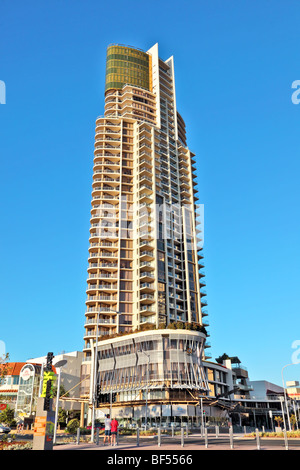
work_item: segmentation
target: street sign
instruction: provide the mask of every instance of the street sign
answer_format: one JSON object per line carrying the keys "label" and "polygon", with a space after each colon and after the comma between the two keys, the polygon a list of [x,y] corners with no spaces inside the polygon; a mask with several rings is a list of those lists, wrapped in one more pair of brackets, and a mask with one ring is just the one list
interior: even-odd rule
{"label": "street sign", "polygon": [[52,388],[55,375],[52,371],[44,371],[43,377],[43,381],[41,397],[46,397],[47,383],[49,381],[51,381],[51,386],[50,395],[52,398]]}
{"label": "street sign", "polygon": [[20,375],[20,378],[22,378],[24,382],[25,381],[29,380],[34,374],[34,372],[30,369],[29,365],[28,367],[25,366],[21,371],[19,375]]}

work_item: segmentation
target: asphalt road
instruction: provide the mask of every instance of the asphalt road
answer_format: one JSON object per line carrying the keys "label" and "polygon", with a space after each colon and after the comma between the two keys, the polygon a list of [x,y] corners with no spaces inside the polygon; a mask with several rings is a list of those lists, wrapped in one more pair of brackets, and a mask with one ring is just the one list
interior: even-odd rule
{"label": "asphalt road", "polygon": [[[113,447],[107,444],[103,447],[103,436],[100,436],[98,445],[89,442],[90,436],[85,436],[85,442],[80,442],[79,446],[76,443],[76,436],[72,437],[73,442],[63,444],[63,440],[67,437],[63,434],[57,434],[57,444],[62,444],[54,446],[54,450],[130,450],[139,448],[141,450],[179,450],[177,449],[192,450],[254,450],[258,449],[257,442],[255,437],[246,437],[242,434],[234,434],[233,447],[232,449],[230,439],[228,434],[220,434],[218,438],[214,435],[209,433],[206,447],[205,439],[199,434],[193,434],[188,437],[184,436],[184,446],[181,445],[181,436],[177,435],[173,437],[168,435],[161,434],[161,445],[158,446],[158,436],[139,437],[139,446],[137,446],[137,440],[136,436],[119,436],[119,443],[117,447]],[[283,438],[260,438],[259,442],[260,446],[260,450],[285,450],[285,442]],[[300,450],[300,439],[288,439],[288,446],[289,450]],[[14,432],[17,441],[32,441],[33,437],[32,433],[28,434],[15,434]]]}

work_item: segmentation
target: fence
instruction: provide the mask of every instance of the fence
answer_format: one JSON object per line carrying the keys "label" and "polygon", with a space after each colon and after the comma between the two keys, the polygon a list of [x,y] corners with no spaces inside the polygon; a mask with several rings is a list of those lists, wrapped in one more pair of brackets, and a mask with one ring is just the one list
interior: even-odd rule
{"label": "fence", "polygon": [[[154,449],[164,446],[169,448],[175,446],[175,448],[183,448],[186,446],[193,446],[194,449],[208,448],[221,449],[255,449],[259,450],[270,445],[279,447],[288,450],[292,446],[300,449],[300,439],[288,439],[286,431],[283,431],[283,437],[267,441],[264,434],[257,429],[243,428],[242,432],[237,433],[233,427],[223,427],[215,426],[192,428],[188,428],[188,426],[183,426],[180,428],[158,428],[147,430],[137,428],[129,430],[120,428],[113,442],[107,438],[104,444],[104,436],[97,428],[95,433],[94,444],[100,447],[111,447],[112,445],[122,449],[137,447]],[[69,437],[63,436],[57,436],[57,444],[71,443],[78,445],[91,443],[91,435],[87,434],[80,434],[80,429],[78,429],[77,434]]]}

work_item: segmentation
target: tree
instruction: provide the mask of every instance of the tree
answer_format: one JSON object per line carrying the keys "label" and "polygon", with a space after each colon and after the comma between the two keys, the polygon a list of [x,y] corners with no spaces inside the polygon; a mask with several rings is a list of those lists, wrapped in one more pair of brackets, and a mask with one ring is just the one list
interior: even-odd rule
{"label": "tree", "polygon": [[223,361],[229,359],[230,359],[228,355],[225,352],[223,355],[218,357],[217,359],[216,357],[216,362],[222,364]]}
{"label": "tree", "polygon": [[14,410],[12,410],[8,405],[5,410],[3,410],[0,414],[0,422],[1,422],[10,426],[15,424],[14,415]]}
{"label": "tree", "polygon": [[297,420],[295,415],[293,413],[290,417],[290,422],[292,426],[292,429],[294,432],[296,424]]}
{"label": "tree", "polygon": [[66,425],[67,417],[67,412],[60,407],[58,411],[58,421],[59,425]]}
{"label": "tree", "polygon": [[275,416],[274,419],[276,422],[278,427],[281,427],[281,425],[283,422],[283,418],[280,416]]}
{"label": "tree", "polygon": [[67,427],[66,426],[66,431],[71,434],[75,434],[80,425],[80,424],[79,420],[75,418],[69,421]]}
{"label": "tree", "polygon": [[9,354],[7,353],[0,357],[0,383],[8,373],[9,367],[9,362],[8,364],[9,358]]}
{"label": "tree", "polygon": [[[69,394],[65,389],[63,385],[61,383],[60,388],[60,392],[59,397],[64,396],[68,397],[69,395]],[[52,393],[54,398],[55,397],[57,396],[57,385],[55,385],[52,390],[54,391]]]}

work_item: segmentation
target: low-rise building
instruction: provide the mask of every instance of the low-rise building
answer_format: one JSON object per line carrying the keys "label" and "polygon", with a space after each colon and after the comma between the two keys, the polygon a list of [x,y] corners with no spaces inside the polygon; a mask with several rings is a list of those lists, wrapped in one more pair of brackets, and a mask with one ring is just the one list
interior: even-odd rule
{"label": "low-rise building", "polygon": [[[23,421],[26,426],[32,424],[35,416],[37,399],[40,395],[41,391],[41,384],[43,373],[43,368],[46,363],[46,356],[30,359],[25,362],[12,362],[5,365],[6,369],[5,375],[0,381],[0,403],[8,406],[14,410],[16,421]],[[79,400],[80,371],[83,357],[83,353],[79,351],[75,351],[70,353],[64,353],[54,356],[53,361],[52,369],[56,376],[60,372],[54,366],[62,361],[66,361],[65,365],[60,368],[61,376],[61,386],[66,393],[66,398],[59,401],[59,406],[68,411],[79,411],[81,407]]]}
{"label": "low-rise building", "polygon": [[[67,353],[63,353],[55,355],[52,362],[54,367],[62,361],[66,361],[65,365],[59,368],[56,368],[56,373],[61,373],[61,388],[66,391],[66,396],[59,402],[59,406],[68,411],[79,411],[81,408],[79,400],[78,402],[79,397],[80,383],[80,375],[83,356],[83,352],[78,351]],[[31,363],[33,362],[41,364],[46,364],[46,356],[36,358],[26,361]]]}
{"label": "low-rise building", "polygon": [[4,377],[0,381],[0,403],[9,405],[10,407],[14,407],[16,403],[19,386],[20,376],[20,372],[22,368],[26,363],[24,362],[11,362],[6,365],[6,373]]}

